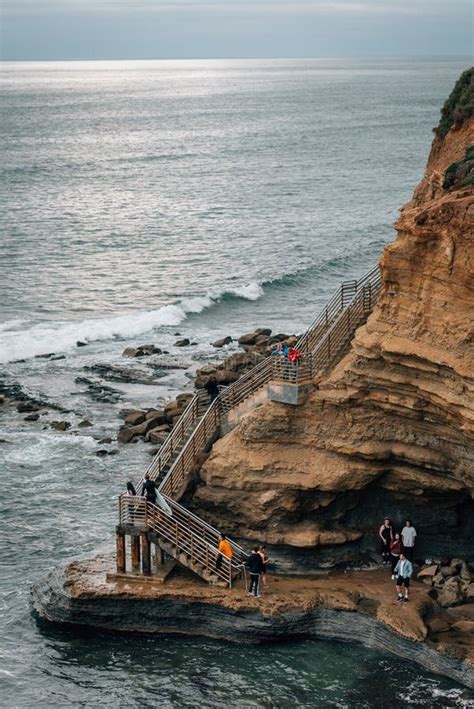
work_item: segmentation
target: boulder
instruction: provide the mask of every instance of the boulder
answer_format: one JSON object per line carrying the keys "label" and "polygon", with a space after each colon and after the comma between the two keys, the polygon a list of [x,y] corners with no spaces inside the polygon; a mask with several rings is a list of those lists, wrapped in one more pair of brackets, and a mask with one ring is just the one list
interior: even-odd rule
{"label": "boulder", "polygon": [[81,341],[77,341],[76,344],[77,347],[83,347],[87,346],[87,342]]}
{"label": "boulder", "polygon": [[168,435],[166,431],[161,430],[161,427],[158,427],[149,431],[146,437],[146,440],[154,444],[162,444],[166,439]]}
{"label": "boulder", "polygon": [[258,328],[255,330],[255,334],[261,336],[263,336],[262,335],[267,337],[271,335],[272,331],[270,328]]}
{"label": "boulder", "polygon": [[107,455],[108,453],[109,452],[105,449],[100,449],[96,451],[95,454],[98,457],[103,457]]}
{"label": "boulder", "polygon": [[462,633],[472,634],[474,637],[474,620],[458,620],[452,624],[451,629],[457,632]]}
{"label": "boulder", "polygon": [[197,370],[197,375],[200,376],[207,376],[205,377],[212,375],[216,373],[217,369],[215,366],[209,365],[207,365]]}
{"label": "boulder", "polygon": [[450,565],[455,571],[453,573],[460,570],[463,564],[465,564],[464,560],[459,558],[455,558],[451,560]]}
{"label": "boulder", "polygon": [[125,422],[127,425],[134,426],[141,424],[145,421],[145,416],[144,412],[139,410],[135,410],[128,413],[125,418]]}
{"label": "boulder", "polygon": [[188,338],[185,338],[178,340],[173,344],[177,347],[185,347],[190,345],[190,341]]}
{"label": "boulder", "polygon": [[260,346],[263,347],[269,344],[270,340],[269,336],[263,335],[259,335],[256,337],[255,344],[256,346]]}
{"label": "boulder", "polygon": [[432,577],[432,582],[435,587],[440,588],[444,585],[445,579],[441,573],[437,573],[436,575]]}
{"label": "boulder", "polygon": [[467,602],[474,602],[474,583],[470,583],[465,592],[465,597]]}
{"label": "boulder", "polygon": [[167,417],[163,414],[158,413],[157,415],[146,419],[148,425],[147,430],[148,431],[155,428],[159,426],[164,428],[162,429],[169,431],[169,427]]}
{"label": "boulder", "polygon": [[78,423],[78,427],[81,428],[92,427],[93,425],[89,420],[85,419]]}
{"label": "boulder", "polygon": [[432,579],[436,574],[438,567],[437,565],[432,565],[422,569],[418,572],[417,576],[419,579],[423,579],[429,577],[430,582]]}
{"label": "boulder", "polygon": [[50,427],[56,430],[60,431],[64,431],[68,430],[71,426],[71,423],[70,423],[66,421],[53,421],[50,423]]}
{"label": "boulder", "polygon": [[438,600],[441,606],[445,607],[449,607],[460,604],[463,600],[458,578],[454,576],[448,579],[440,593]]}
{"label": "boulder", "polygon": [[24,417],[24,420],[27,421],[33,422],[38,420],[40,416],[39,413],[32,413]]}
{"label": "boulder", "polygon": [[154,447],[148,450],[148,454],[153,457],[157,455],[160,450],[161,446],[160,445],[156,447]]}
{"label": "boulder", "polygon": [[251,332],[253,333],[249,333],[241,335],[238,339],[238,343],[241,345],[254,345],[257,337],[257,336],[262,333]]}
{"label": "boulder", "polygon": [[231,384],[239,379],[239,372],[224,369],[217,372],[215,376],[218,384],[227,385]]}
{"label": "boulder", "polygon": [[447,621],[444,616],[435,616],[430,619],[427,623],[429,629],[431,633],[436,634],[445,632],[450,630],[450,625]]}
{"label": "boulder", "polygon": [[145,436],[150,426],[149,421],[145,421],[137,425],[120,429],[117,436],[117,441],[124,443],[128,443],[133,439],[140,436]]}
{"label": "boulder", "polygon": [[145,419],[148,421],[153,421],[154,425],[150,427],[154,427],[157,425],[165,424],[167,420],[166,415],[164,410],[151,409],[146,412]]}
{"label": "boulder", "polygon": [[181,393],[183,394],[179,394],[176,398],[176,401],[179,406],[187,405],[192,398],[193,398],[193,394],[191,393]]}
{"label": "boulder", "polygon": [[232,342],[232,337],[228,336],[225,337],[220,339],[212,343],[212,346],[217,348],[221,348]]}
{"label": "boulder", "polygon": [[463,562],[459,573],[461,579],[469,583],[471,582],[471,575],[465,562]]}
{"label": "boulder", "polygon": [[17,405],[16,409],[18,413],[27,413],[34,412],[38,411],[40,407],[36,403],[28,401],[24,402],[22,402]]}
{"label": "boulder", "polygon": [[445,578],[456,575],[456,568],[451,566],[442,566],[440,569],[441,576],[442,574],[443,578]]}
{"label": "boulder", "polygon": [[123,358],[124,357],[133,358],[137,356],[137,348],[131,347],[126,347],[122,353]]}
{"label": "boulder", "polygon": [[112,443],[112,438],[110,437],[107,437],[100,439],[98,442],[99,445],[109,444]]}

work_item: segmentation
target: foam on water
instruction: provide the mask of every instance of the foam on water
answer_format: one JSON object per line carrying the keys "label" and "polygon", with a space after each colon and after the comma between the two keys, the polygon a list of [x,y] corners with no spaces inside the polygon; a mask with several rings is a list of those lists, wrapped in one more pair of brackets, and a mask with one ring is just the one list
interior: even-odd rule
{"label": "foam on water", "polygon": [[234,298],[255,301],[263,295],[263,287],[256,282],[220,291],[211,291],[205,295],[188,298],[176,303],[163,306],[156,310],[141,311],[130,314],[108,318],[85,319],[78,321],[52,321],[33,323],[26,327],[19,329],[26,321],[17,319],[4,322],[1,327],[0,354],[0,364],[47,353],[68,351],[74,349],[78,340],[89,342],[136,337],[165,326],[176,326],[183,322],[189,314],[197,314],[223,300]]}

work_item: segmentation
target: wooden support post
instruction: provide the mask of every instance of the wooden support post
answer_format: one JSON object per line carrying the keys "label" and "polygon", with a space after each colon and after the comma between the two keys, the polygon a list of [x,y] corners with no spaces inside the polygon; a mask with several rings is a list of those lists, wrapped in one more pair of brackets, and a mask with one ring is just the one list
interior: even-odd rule
{"label": "wooden support post", "polygon": [[140,567],[140,535],[131,535],[131,563],[133,571],[139,571]]}
{"label": "wooden support post", "polygon": [[125,534],[122,532],[116,532],[116,563],[117,573],[126,573],[126,562],[125,539]]}
{"label": "wooden support post", "polygon": [[145,575],[150,575],[151,571],[151,554],[150,543],[147,532],[142,532],[141,535],[142,566],[142,573]]}

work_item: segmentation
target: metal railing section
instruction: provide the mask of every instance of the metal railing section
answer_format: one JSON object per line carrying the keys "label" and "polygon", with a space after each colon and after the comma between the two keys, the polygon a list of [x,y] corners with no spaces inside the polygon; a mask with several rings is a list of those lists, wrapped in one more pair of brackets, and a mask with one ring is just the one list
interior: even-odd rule
{"label": "metal railing section", "polygon": [[233,579],[240,574],[241,558],[235,561],[220,553],[214,540],[208,541],[205,533],[189,524],[190,513],[180,516],[175,508],[171,517],[158,507],[146,501],[145,498],[122,495],[120,499],[120,524],[130,524],[141,526],[157,534],[164,543],[173,557],[181,563],[194,571],[204,578],[214,575],[231,587]]}
{"label": "metal railing section", "polygon": [[[301,384],[310,382],[317,373],[332,365],[349,344],[356,329],[366,320],[376,301],[381,285],[380,271],[378,265],[361,279],[344,282],[296,345],[301,354],[297,362],[293,363],[281,357],[269,356],[233,384],[222,390],[217,398],[209,405],[206,392],[198,391],[190,402],[148,469],[151,478],[157,480],[168,466],[166,473],[158,488],[173,512],[171,516],[142,498],[124,495],[120,497],[120,522],[148,527],[173,547],[176,559],[183,553],[192,565],[200,564],[203,572],[215,574],[231,586],[234,574],[241,573],[247,555],[241,547],[230,539],[234,555],[231,561],[217,551],[220,532],[177,503],[174,498],[181,492],[200,455],[213,440],[218,433],[222,417],[272,380]],[[143,479],[136,488],[139,496],[143,489]],[[223,556],[221,566],[215,564],[219,556]]]}

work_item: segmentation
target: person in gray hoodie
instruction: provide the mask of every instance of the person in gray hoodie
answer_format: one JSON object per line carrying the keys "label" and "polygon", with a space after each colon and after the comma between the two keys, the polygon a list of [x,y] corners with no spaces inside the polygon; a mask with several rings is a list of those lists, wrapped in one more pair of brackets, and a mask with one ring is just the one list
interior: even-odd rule
{"label": "person in gray hoodie", "polygon": [[[399,602],[408,602],[410,579],[413,573],[413,564],[405,557],[404,553],[401,552],[399,560],[395,568],[396,582],[396,588]],[[405,594],[403,597],[403,587],[405,590]]]}

